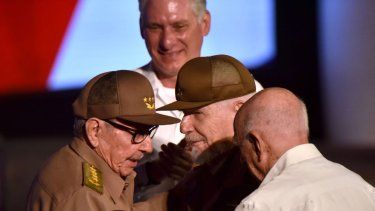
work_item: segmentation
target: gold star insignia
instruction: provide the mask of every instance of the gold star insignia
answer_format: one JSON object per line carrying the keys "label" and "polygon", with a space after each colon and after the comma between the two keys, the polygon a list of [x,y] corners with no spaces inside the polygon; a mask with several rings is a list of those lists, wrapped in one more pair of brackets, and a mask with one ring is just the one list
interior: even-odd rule
{"label": "gold star insignia", "polygon": [[152,110],[156,109],[155,108],[154,97],[145,97],[143,100],[145,104],[147,109]]}

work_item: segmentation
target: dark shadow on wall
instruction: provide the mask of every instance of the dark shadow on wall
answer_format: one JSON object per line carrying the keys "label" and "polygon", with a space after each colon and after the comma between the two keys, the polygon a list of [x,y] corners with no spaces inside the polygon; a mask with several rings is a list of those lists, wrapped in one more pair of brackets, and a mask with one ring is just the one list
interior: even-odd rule
{"label": "dark shadow on wall", "polygon": [[26,209],[27,195],[33,179],[36,175],[39,169],[51,154],[70,141],[70,139],[65,139],[58,137],[46,137],[42,138],[29,138],[11,139],[1,144],[1,160],[2,164],[1,178],[2,176],[1,185],[1,199],[0,203],[2,206],[0,210],[15,211],[21,211]]}
{"label": "dark shadow on wall", "polygon": [[275,86],[287,88],[296,94],[306,103],[309,115],[310,125],[310,135],[312,142],[323,142],[325,135],[325,120],[322,111],[322,96],[319,59],[318,38],[318,28],[317,24],[318,14],[318,1],[276,1],[276,34],[277,55],[275,59],[262,67],[252,70],[255,78],[261,82],[264,87],[271,87]]}

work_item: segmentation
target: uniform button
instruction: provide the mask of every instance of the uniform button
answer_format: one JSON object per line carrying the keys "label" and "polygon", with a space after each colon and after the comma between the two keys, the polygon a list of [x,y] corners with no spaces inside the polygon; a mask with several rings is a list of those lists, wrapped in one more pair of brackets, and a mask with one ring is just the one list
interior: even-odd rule
{"label": "uniform button", "polygon": [[123,190],[125,190],[129,185],[129,183],[125,183]]}

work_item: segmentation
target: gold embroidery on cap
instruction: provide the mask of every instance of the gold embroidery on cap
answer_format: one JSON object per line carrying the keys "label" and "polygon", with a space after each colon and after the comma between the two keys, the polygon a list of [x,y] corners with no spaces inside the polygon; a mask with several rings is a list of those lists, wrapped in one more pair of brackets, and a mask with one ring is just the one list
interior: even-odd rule
{"label": "gold embroidery on cap", "polygon": [[145,104],[147,109],[152,110],[156,109],[155,108],[154,97],[145,97],[143,100]]}
{"label": "gold embroidery on cap", "polygon": [[102,175],[101,171],[94,166],[86,162],[84,162],[83,165],[83,175],[84,177],[83,184],[88,187],[101,194],[103,193],[103,186]]}

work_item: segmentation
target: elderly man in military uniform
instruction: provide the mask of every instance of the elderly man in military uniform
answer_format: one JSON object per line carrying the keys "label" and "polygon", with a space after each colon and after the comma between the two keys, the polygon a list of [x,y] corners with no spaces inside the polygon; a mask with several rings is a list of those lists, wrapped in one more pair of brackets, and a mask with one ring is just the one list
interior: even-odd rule
{"label": "elderly man in military uniform", "polygon": [[141,74],[129,71],[122,70],[104,73],[95,77],[86,84],[80,95],[73,104],[75,118],[74,129],[74,138],[72,142],[55,153],[44,165],[34,180],[28,199],[27,210],[133,210],[134,168],[145,153],[150,153],[152,149],[151,138],[159,125],[178,123],[179,119],[155,113],[154,94],[149,81]]}
{"label": "elderly man in military uniform", "polygon": [[[223,55],[217,55],[208,57],[197,57],[184,64],[178,74],[176,88],[176,101],[159,109],[164,110],[179,110],[185,112],[180,126],[181,132],[185,134],[186,145],[184,149],[171,143],[162,146],[163,151],[159,154],[160,158],[160,165],[167,173],[172,168],[177,168],[175,160],[179,159],[189,163],[192,159],[195,167],[183,177],[174,188],[164,195],[164,199],[168,205],[168,210],[177,210],[181,211],[188,210],[234,210],[242,199],[258,187],[259,182],[253,178],[246,165],[241,159],[239,148],[234,145],[233,138],[234,134],[233,121],[236,113],[246,100],[256,93],[256,88],[253,76],[240,62],[231,56]],[[189,153],[191,158],[187,158],[182,150]]]}

